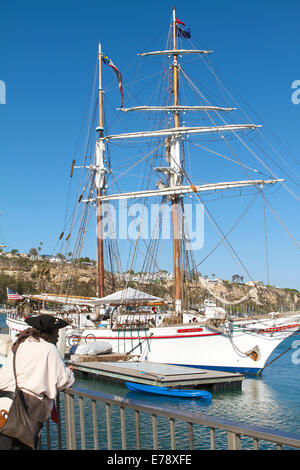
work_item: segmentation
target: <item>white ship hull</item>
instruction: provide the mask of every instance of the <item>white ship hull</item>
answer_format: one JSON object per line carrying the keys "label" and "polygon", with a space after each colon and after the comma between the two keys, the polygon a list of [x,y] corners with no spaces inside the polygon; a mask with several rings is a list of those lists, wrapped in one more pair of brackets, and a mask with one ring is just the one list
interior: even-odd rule
{"label": "white ship hull", "polygon": [[[231,323],[231,331],[222,333],[209,328],[205,323],[199,323],[180,325],[155,327],[147,329],[132,330],[103,328],[68,329],[66,336],[68,342],[71,337],[85,342],[94,341],[105,341],[110,343],[114,352],[125,353],[132,352],[139,355],[141,359],[156,362],[183,365],[209,369],[231,371],[249,374],[256,374],[264,368],[270,356],[277,346],[300,328],[300,316],[291,316],[284,318],[258,320],[251,322],[244,320]],[[22,320],[7,318],[7,324],[13,338],[20,331],[28,327]]]}
{"label": "white ship hull", "polygon": [[[143,331],[115,331],[108,329],[85,330],[81,335],[88,336],[92,339],[94,334],[96,341],[108,341],[112,346],[114,352],[126,353],[131,351],[152,362],[159,362],[219,370],[227,370],[244,373],[255,373],[263,369],[269,357],[279,344],[298,329],[299,325],[278,331],[261,333],[236,331],[229,335],[220,333],[207,328],[203,323],[193,325],[185,325],[153,328]],[[253,350],[257,350],[259,354],[254,359],[248,354]],[[266,322],[265,328],[271,327],[272,322]],[[289,325],[285,323],[284,328]]]}

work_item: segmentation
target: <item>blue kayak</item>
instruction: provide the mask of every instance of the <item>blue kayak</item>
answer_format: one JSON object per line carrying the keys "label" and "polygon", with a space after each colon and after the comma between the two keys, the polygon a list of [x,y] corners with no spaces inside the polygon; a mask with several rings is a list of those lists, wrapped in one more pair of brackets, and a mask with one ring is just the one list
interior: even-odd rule
{"label": "blue kayak", "polygon": [[181,398],[200,398],[211,399],[211,393],[202,390],[190,389],[191,390],[185,389],[174,389],[166,387],[147,385],[137,383],[129,382],[124,382],[129,390],[141,392],[150,393],[167,396],[171,396]]}

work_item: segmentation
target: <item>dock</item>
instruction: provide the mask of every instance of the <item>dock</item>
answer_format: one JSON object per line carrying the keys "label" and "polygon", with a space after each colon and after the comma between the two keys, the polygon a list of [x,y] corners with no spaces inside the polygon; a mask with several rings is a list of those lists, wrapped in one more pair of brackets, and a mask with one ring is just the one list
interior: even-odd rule
{"label": "dock", "polygon": [[216,390],[231,388],[236,390],[241,388],[244,375],[236,373],[202,369],[198,368],[145,361],[129,360],[119,360],[115,361],[115,356],[112,361],[108,356],[113,355],[104,355],[100,361],[98,357],[95,361],[91,356],[87,361],[72,359],[67,361],[68,365],[72,365],[75,371],[98,377],[105,381],[122,383],[126,382],[136,382],[142,384],[168,387],[173,388],[198,388],[207,387]]}

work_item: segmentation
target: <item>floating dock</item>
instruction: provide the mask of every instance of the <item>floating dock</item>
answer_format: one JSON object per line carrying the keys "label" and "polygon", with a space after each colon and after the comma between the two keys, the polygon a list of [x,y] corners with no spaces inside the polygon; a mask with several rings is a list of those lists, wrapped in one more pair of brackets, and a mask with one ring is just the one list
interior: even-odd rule
{"label": "floating dock", "polygon": [[126,360],[128,356],[123,360],[119,358],[115,362],[115,358],[104,357],[113,355],[104,355],[100,361],[98,356],[94,361],[92,357],[87,361],[77,360],[73,359],[66,361],[68,365],[72,365],[75,371],[95,376],[99,376],[102,380],[121,383],[128,382],[137,382],[141,384],[160,386],[175,388],[195,388],[208,387],[215,390],[227,388],[241,389],[242,382],[245,377],[241,374],[211,370],[207,370],[185,366],[181,366],[150,362],[146,361],[138,361]]}

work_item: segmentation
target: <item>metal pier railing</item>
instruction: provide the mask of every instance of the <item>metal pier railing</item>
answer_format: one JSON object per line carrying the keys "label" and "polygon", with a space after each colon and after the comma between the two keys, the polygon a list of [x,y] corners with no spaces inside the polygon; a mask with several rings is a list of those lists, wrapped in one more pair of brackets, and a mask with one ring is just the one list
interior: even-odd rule
{"label": "metal pier railing", "polygon": [[[204,413],[194,413],[158,406],[149,405],[140,400],[130,399],[74,387],[61,393],[57,401],[58,417],[58,425],[48,422],[43,432],[41,443],[41,449],[65,449],[70,450],[81,449],[126,450],[129,439],[131,449],[172,450],[180,449],[195,450],[201,449],[220,450],[300,449],[300,435],[249,425],[233,422],[208,415]],[[163,447],[159,447],[163,438]]]}

